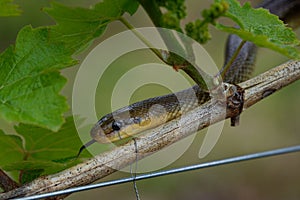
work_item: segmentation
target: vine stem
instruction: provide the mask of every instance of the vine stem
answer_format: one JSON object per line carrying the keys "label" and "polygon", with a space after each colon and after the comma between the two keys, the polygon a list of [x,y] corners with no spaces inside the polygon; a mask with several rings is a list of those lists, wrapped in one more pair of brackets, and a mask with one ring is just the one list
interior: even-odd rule
{"label": "vine stem", "polygon": [[135,29],[136,28],[132,26],[125,18],[121,17],[119,19],[120,23],[121,22],[130,30],[134,33],[134,35],[138,37],[147,47],[149,47],[150,50],[162,61],[167,64],[169,64],[164,58],[164,57],[161,52],[152,45],[144,36]]}
{"label": "vine stem", "polygon": [[[167,65],[171,66],[176,70],[181,69],[187,74],[205,91],[207,91],[207,87],[205,82],[202,76],[206,77],[205,80],[210,81],[211,79],[211,84],[213,84],[215,79],[213,79],[213,77],[201,70],[201,73],[193,66],[186,60],[183,60],[186,62],[182,63],[178,63],[174,62],[178,57],[174,54],[172,54],[172,50],[162,51],[161,51],[156,48],[139,32],[124,18],[120,16],[119,21],[122,23],[130,30],[132,31],[134,35],[138,37],[158,58]],[[164,34],[163,35],[164,32],[161,33],[164,41],[168,49],[173,49],[176,47],[171,47],[168,45],[173,45],[173,46],[179,41],[175,40],[174,35],[168,33]],[[185,51],[182,47],[178,47],[181,51]],[[190,53],[192,54],[192,49],[187,48]],[[190,44],[186,44],[186,40],[185,42],[183,41],[187,47]],[[164,55],[165,52],[169,57]],[[170,41],[175,41],[173,42]]]}
{"label": "vine stem", "polygon": [[240,52],[243,46],[246,42],[244,39],[239,45],[237,49],[236,49],[234,53],[230,59],[224,67],[220,75],[221,75],[222,79],[224,80],[226,74],[230,67],[233,63],[235,59],[236,59]]}

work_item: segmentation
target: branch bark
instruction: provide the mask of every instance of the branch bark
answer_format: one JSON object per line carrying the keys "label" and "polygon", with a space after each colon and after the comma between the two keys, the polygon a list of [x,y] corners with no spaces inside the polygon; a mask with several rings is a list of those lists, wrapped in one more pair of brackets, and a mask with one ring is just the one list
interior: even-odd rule
{"label": "branch bark", "polygon": [[[17,197],[28,196],[66,189],[71,187],[89,184],[127,166],[136,161],[135,146],[133,140],[122,146],[116,148],[108,152],[99,155],[85,162],[56,174],[38,178],[30,183],[8,192],[0,194],[0,199],[7,199]],[[174,143],[181,139],[186,137],[195,132],[195,128],[199,130],[219,121],[224,120],[224,108],[221,103],[212,100],[182,116],[180,120],[176,119],[149,131],[142,137],[136,139],[139,160],[154,153],[169,145]],[[244,89],[244,110],[277,91],[283,87],[292,83],[300,78],[300,61],[290,61],[238,85]],[[226,118],[232,118],[238,116],[238,112],[228,109],[226,113]]]}
{"label": "branch bark", "polygon": [[0,188],[1,188],[6,192],[12,190],[16,188],[18,188],[18,184],[7,175],[4,171],[0,169]]}

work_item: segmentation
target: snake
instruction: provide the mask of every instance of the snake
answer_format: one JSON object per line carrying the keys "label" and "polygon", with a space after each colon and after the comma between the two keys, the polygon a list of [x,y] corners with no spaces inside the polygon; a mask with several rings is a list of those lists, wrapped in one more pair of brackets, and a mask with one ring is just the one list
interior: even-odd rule
{"label": "snake", "polygon": [[[94,126],[91,130],[90,133],[92,140],[82,146],[79,153],[88,146],[96,142],[101,143],[108,143],[117,141],[134,136],[144,131],[156,127],[181,116],[182,114],[192,110],[206,102],[211,98],[209,93],[200,88],[197,84],[187,89],[174,93],[155,97],[140,101],[114,111],[102,117]],[[255,63],[257,52],[257,46],[251,42],[245,42],[236,58],[231,64],[229,68],[226,72],[223,79],[225,83],[237,84],[247,80],[250,78],[254,70]],[[265,0],[257,6],[267,9],[273,14],[277,15],[282,20],[286,23],[294,22],[299,16],[300,0]],[[229,35],[226,43],[224,64],[220,71],[222,71],[233,55],[243,40],[236,35]],[[291,23],[291,26],[296,26]]]}

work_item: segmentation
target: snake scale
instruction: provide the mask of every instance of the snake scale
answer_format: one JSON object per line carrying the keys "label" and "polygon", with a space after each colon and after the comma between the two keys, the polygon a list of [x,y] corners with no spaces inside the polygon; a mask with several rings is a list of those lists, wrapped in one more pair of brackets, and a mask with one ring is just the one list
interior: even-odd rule
{"label": "snake scale", "polygon": [[[193,86],[193,87],[174,93],[156,97],[137,102],[106,115],[97,122],[92,129],[90,134],[93,139],[82,147],[80,151],[94,142],[104,143],[113,142],[135,135],[145,130],[153,128],[182,115],[182,113],[187,112],[202,104],[210,99],[209,93],[205,92],[197,85]],[[257,48],[252,42],[246,42],[243,46],[239,54],[226,73],[223,81],[229,83],[237,84],[246,80],[249,79],[253,71],[256,56]],[[268,9],[272,13],[279,16],[283,20],[286,22],[294,21],[299,16],[300,0],[267,0],[256,7],[262,7]],[[237,35],[229,35],[226,45],[224,67],[230,59],[242,41]]]}

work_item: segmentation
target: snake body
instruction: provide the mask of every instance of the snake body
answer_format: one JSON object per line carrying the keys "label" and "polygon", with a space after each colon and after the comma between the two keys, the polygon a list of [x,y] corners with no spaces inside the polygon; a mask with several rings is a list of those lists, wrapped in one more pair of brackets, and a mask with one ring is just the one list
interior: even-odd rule
{"label": "snake body", "polygon": [[[103,143],[114,142],[137,134],[145,130],[153,128],[176,118],[202,104],[210,99],[209,93],[205,92],[197,85],[193,86],[193,87],[171,94],[156,97],[137,102],[106,115],[99,120],[91,130],[91,137],[94,139],[90,142],[98,142]],[[246,80],[249,79],[253,71],[256,56],[257,48],[252,42],[246,42],[241,49],[239,54],[226,73],[223,81],[225,82],[237,84]],[[295,8],[299,8],[300,3],[299,0],[268,0],[259,5],[259,7],[263,7],[270,10],[274,14],[278,15],[283,20],[287,21],[291,18],[295,18],[293,14],[297,13]],[[225,55],[225,60],[224,67],[228,62],[242,41],[237,35],[230,35],[227,40]]]}

